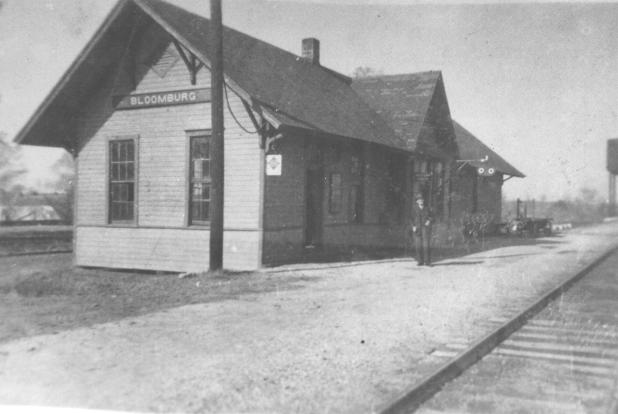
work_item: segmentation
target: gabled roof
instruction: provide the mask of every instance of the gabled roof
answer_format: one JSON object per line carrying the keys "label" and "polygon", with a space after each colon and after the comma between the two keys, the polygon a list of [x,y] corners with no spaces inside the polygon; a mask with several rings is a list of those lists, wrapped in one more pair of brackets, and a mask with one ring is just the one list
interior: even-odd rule
{"label": "gabled roof", "polygon": [[[350,86],[349,79],[319,65],[312,64],[293,54],[230,28],[224,28],[224,70],[228,83],[255,107],[265,111],[277,120],[280,126],[323,132],[332,135],[359,139],[406,150],[405,143],[380,116],[367,105]],[[210,52],[209,20],[160,0],[120,0],[96,34],[16,138],[22,144],[64,146],[63,141],[72,134],[62,126],[76,113],[81,103],[107,72],[114,68],[126,47],[132,29],[137,23],[137,18],[146,14],[209,67]]]}
{"label": "gabled roof", "polygon": [[378,114],[382,116],[393,130],[406,141],[409,150],[416,150],[417,142],[433,97],[438,85],[442,80],[441,74],[438,70],[420,73],[371,77],[355,80],[352,86]]}
{"label": "gabled roof", "polygon": [[[476,168],[480,167],[489,168],[494,168],[496,171],[504,174],[522,178],[526,176],[510,164],[471,133],[454,120],[453,121],[457,142],[459,149],[459,155],[461,160],[474,160],[467,163]],[[485,162],[476,161],[487,157],[489,159]]]}

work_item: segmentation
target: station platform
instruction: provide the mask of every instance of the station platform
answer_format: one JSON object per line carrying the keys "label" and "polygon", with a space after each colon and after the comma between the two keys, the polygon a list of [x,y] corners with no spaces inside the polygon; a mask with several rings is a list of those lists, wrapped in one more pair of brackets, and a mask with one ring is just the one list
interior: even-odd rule
{"label": "station platform", "polygon": [[306,264],[265,270],[270,280],[281,281],[281,288],[270,292],[243,295],[220,302],[196,304],[51,335],[34,336],[0,345],[0,403],[48,405],[146,412],[377,412],[400,393],[445,363],[448,358],[436,350],[449,343],[470,344],[488,333],[488,321],[513,317],[550,290],[618,245],[618,222],[576,229],[525,244],[500,247],[438,261],[431,267],[419,267],[411,257],[369,262]]}

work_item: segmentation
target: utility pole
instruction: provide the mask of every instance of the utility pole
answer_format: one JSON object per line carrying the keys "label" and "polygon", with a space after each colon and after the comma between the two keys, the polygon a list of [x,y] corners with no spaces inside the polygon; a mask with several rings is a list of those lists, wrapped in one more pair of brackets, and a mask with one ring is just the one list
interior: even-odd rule
{"label": "utility pole", "polygon": [[211,28],[210,33],[212,47],[210,51],[211,69],[211,118],[212,122],[211,153],[211,190],[210,213],[210,256],[209,265],[210,271],[222,270],[223,262],[224,178],[224,134],[223,91],[224,84],[223,71],[223,45],[221,0],[210,0],[210,8]]}

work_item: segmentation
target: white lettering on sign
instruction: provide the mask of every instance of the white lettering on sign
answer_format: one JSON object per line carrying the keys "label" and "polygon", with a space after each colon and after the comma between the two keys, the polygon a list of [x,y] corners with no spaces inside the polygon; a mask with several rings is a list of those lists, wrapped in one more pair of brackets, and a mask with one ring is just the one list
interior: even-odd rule
{"label": "white lettering on sign", "polygon": [[266,156],[266,176],[281,176],[282,172],[282,154],[270,154]]}
{"label": "white lettering on sign", "polygon": [[192,90],[166,92],[161,92],[146,94],[139,94],[126,96],[114,97],[114,107],[117,109],[131,109],[186,104],[210,102],[211,98],[210,89],[198,89]]}

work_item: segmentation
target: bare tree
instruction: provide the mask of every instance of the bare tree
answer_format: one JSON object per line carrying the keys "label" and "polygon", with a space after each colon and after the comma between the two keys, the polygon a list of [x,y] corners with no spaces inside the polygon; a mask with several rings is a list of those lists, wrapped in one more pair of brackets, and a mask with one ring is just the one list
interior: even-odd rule
{"label": "bare tree", "polygon": [[373,76],[378,76],[382,74],[382,72],[373,68],[365,66],[360,66],[356,68],[355,68],[352,75],[353,78],[358,79],[365,78]]}

